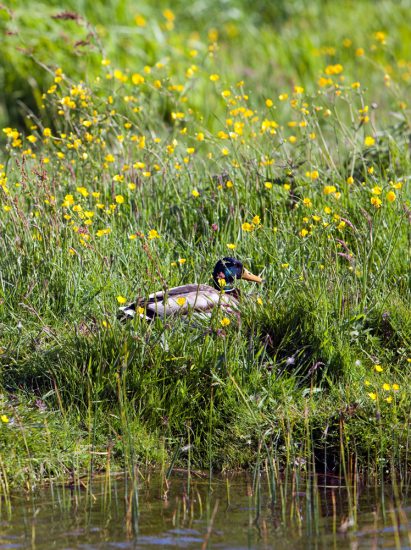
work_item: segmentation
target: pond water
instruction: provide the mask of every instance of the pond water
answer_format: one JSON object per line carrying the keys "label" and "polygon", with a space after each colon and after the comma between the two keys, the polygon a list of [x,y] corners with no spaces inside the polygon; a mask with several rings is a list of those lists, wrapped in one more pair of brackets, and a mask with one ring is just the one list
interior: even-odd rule
{"label": "pond water", "polygon": [[306,481],[286,480],[275,487],[275,496],[261,476],[258,481],[250,475],[238,474],[227,477],[213,477],[211,484],[206,475],[182,472],[170,478],[167,489],[164,477],[151,473],[139,475],[138,496],[131,489],[131,483],[123,478],[108,477],[88,483],[82,482],[66,486],[50,486],[29,495],[25,493],[14,493],[9,500],[3,499],[1,503],[0,532],[0,549],[97,549],[225,549],[354,549],[411,548],[411,499],[400,499],[392,487],[350,488],[319,478]]}

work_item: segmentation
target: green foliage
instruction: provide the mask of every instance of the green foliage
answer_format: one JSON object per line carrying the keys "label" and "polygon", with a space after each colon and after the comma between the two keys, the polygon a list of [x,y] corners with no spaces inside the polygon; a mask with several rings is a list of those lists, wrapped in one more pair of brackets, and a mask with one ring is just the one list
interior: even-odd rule
{"label": "green foliage", "polygon": [[[67,2],[65,15],[57,3],[37,4],[29,12],[18,2],[0,11],[2,28],[13,33],[4,36],[0,73],[3,83],[4,150],[0,171],[0,345],[2,462],[7,477],[18,482],[104,468],[113,455],[116,466],[178,458],[179,462],[223,469],[250,465],[264,447],[279,467],[323,468],[326,453],[328,467],[340,472],[355,453],[360,469],[381,473],[381,464],[408,469],[411,346],[409,109],[406,102],[411,70],[404,58],[409,46],[406,2],[357,3],[295,2],[256,5],[252,12],[241,2],[177,2],[170,13],[166,4],[94,3]],[[221,311],[205,321],[173,319],[121,324],[116,319],[117,300],[130,300],[160,289],[192,282],[208,283],[216,259],[229,255],[237,256],[266,280],[258,289],[242,281],[241,323],[221,324]]]}

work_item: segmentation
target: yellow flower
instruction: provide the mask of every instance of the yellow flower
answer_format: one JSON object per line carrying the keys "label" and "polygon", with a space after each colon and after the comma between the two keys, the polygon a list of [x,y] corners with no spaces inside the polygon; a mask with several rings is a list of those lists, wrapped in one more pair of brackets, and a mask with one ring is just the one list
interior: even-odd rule
{"label": "yellow flower", "polygon": [[[86,188],[84,187],[77,187],[76,189],[78,193],[80,193],[83,197],[87,197],[89,194]],[[69,196],[70,197],[72,195],[68,195],[65,197]]]}
{"label": "yellow flower", "polygon": [[138,27],[145,27],[146,25],[146,20],[143,16],[138,14],[139,15],[136,15],[134,19],[135,23]]}
{"label": "yellow flower", "polygon": [[377,398],[377,394],[373,392],[369,392],[371,393],[368,393],[368,395],[371,399],[375,401]]}
{"label": "yellow flower", "polygon": [[193,197],[197,198],[198,196],[199,198],[200,194],[197,189],[193,189],[191,193]]}
{"label": "yellow flower", "polygon": [[308,234],[309,233],[307,229],[303,228],[300,232],[300,236],[302,237],[306,237]]}
{"label": "yellow flower", "polygon": [[209,78],[210,78],[210,80],[214,82],[218,81],[220,77],[219,76],[218,74],[211,74]]}
{"label": "yellow flower", "polygon": [[368,147],[373,146],[375,143],[375,138],[371,136],[366,136],[364,140],[364,145]]}
{"label": "yellow flower", "polygon": [[1,422],[5,423],[9,423],[9,417],[8,419],[7,415],[3,414],[2,416],[1,414],[0,420],[1,418]]}
{"label": "yellow flower", "polygon": [[386,40],[385,42],[386,37],[386,33],[382,31],[376,31],[374,35],[377,41],[378,41],[382,44],[385,44]]}
{"label": "yellow flower", "polygon": [[382,369],[381,365],[377,364],[374,366],[374,370],[377,372],[383,372],[383,367]]}
{"label": "yellow flower", "polygon": [[273,185],[271,182],[266,182],[265,183],[264,182],[265,188],[270,189],[274,186]]}
{"label": "yellow flower", "polygon": [[227,243],[227,247],[232,250],[236,248],[236,244],[232,243]]}
{"label": "yellow flower", "polygon": [[390,384],[386,383],[384,383],[382,387],[384,391],[389,391],[391,388]]}
{"label": "yellow flower", "polygon": [[118,297],[117,295],[117,300],[120,305],[121,303],[121,305],[126,303],[127,301],[128,300],[124,297],[120,295]]}
{"label": "yellow flower", "polygon": [[131,78],[134,85],[139,85],[144,83],[145,82],[145,78],[141,75],[137,73],[134,73]]}
{"label": "yellow flower", "polygon": [[343,70],[343,66],[340,64],[337,64],[333,65],[328,65],[325,69],[325,73],[328,75],[336,75],[340,74]]}
{"label": "yellow flower", "polygon": [[313,180],[314,180],[318,179],[319,175],[319,172],[316,170],[312,171],[308,171],[305,173],[306,177],[308,177]]}
{"label": "yellow flower", "polygon": [[259,216],[257,215],[255,215],[252,220],[252,223],[255,225],[259,225],[261,222],[261,220]]}
{"label": "yellow flower", "polygon": [[176,299],[176,303],[181,307],[185,305],[186,301],[187,301],[185,297],[179,297]]}
{"label": "yellow flower", "polygon": [[396,195],[394,191],[389,191],[386,196],[386,197],[389,202],[392,202],[396,200]]}
{"label": "yellow flower", "polygon": [[166,9],[162,12],[163,14],[163,15],[167,21],[172,22],[175,20],[175,15],[171,9]]}
{"label": "yellow flower", "polygon": [[380,195],[382,192],[382,187],[378,186],[374,186],[371,190],[372,194],[375,195]]}
{"label": "yellow flower", "polygon": [[220,321],[220,322],[223,327],[224,327],[228,326],[231,322],[229,318],[225,317]]}
{"label": "yellow flower", "polygon": [[138,306],[138,310],[137,310],[140,315],[145,313],[145,312],[144,308],[140,306],[139,308]]}
{"label": "yellow flower", "polygon": [[271,99],[267,99],[265,102],[266,106],[269,108],[273,106],[273,101]]}
{"label": "yellow flower", "polygon": [[381,199],[380,199],[377,197],[371,197],[370,201],[372,205],[376,208],[380,208],[382,203]]}
{"label": "yellow flower", "polygon": [[117,69],[114,72],[114,78],[122,82],[126,82],[128,78],[121,70]]}
{"label": "yellow flower", "polygon": [[253,229],[253,225],[247,222],[246,222],[242,224],[242,230],[246,232],[251,232]]}
{"label": "yellow flower", "polygon": [[400,387],[398,384],[394,383],[393,385],[392,383],[392,387],[393,391],[398,391]]}
{"label": "yellow flower", "polygon": [[185,264],[187,260],[184,258],[179,258],[178,262],[182,265]]}
{"label": "yellow flower", "polygon": [[68,206],[72,206],[70,205],[74,204],[74,199],[73,195],[66,195],[64,198],[63,206],[67,207]]}
{"label": "yellow flower", "polygon": [[115,199],[118,204],[123,204],[124,202],[124,197],[121,195],[116,195]]}
{"label": "yellow flower", "polygon": [[149,231],[148,235],[148,239],[153,240],[151,239],[160,238],[160,236],[157,230],[153,229]]}

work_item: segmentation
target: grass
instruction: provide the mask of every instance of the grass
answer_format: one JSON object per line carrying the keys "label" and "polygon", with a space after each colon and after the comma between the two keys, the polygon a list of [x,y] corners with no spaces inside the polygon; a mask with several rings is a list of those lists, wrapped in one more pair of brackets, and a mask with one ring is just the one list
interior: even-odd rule
{"label": "grass", "polygon": [[[108,10],[101,21],[50,19],[54,5],[39,4],[40,21],[16,2],[14,13],[3,11],[5,27],[19,31],[5,39],[4,73],[10,85],[4,101],[5,139],[0,185],[0,327],[2,480],[32,485],[45,478],[70,476],[126,465],[131,473],[138,463],[178,463],[214,470],[256,465],[262,449],[273,468],[327,469],[348,476],[353,470],[380,479],[394,473],[408,483],[411,342],[410,305],[410,221],[409,92],[410,64],[404,57],[409,45],[406,3],[381,2],[377,8],[367,1],[359,5],[292,2],[273,37],[270,13],[256,11],[249,19],[240,2],[231,22],[216,14],[216,25],[197,36],[178,2],[174,13],[143,12],[147,24],[128,22],[128,10],[115,16]],[[222,327],[219,311],[208,324],[188,326],[179,319],[147,325],[138,319],[124,326],[116,321],[117,300],[195,281],[208,283],[216,259],[231,254],[266,279],[261,289],[243,283],[242,322]],[[73,41],[89,40],[78,57],[54,41],[56,35],[70,31]],[[16,94],[28,100],[20,110],[9,108]],[[326,24],[320,28],[317,12],[322,9]],[[30,40],[32,51],[15,49]],[[201,9],[194,20],[204,22]],[[352,28],[352,20],[364,22]]]}

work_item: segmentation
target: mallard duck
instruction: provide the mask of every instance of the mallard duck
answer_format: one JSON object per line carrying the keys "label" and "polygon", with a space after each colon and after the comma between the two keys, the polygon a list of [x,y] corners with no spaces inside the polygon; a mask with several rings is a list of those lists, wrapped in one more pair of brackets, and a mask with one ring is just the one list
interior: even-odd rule
{"label": "mallard duck", "polygon": [[147,299],[139,298],[134,302],[120,308],[118,318],[123,321],[135,317],[137,313],[142,318],[150,320],[156,317],[163,318],[174,315],[188,316],[191,312],[209,316],[214,308],[221,307],[228,314],[235,313],[238,307],[240,294],[238,289],[233,284],[236,279],[242,279],[259,283],[263,282],[262,278],[245,269],[241,261],[230,257],[225,257],[217,262],[214,268],[212,277],[214,286],[203,284],[189,284],[150,294]]}

